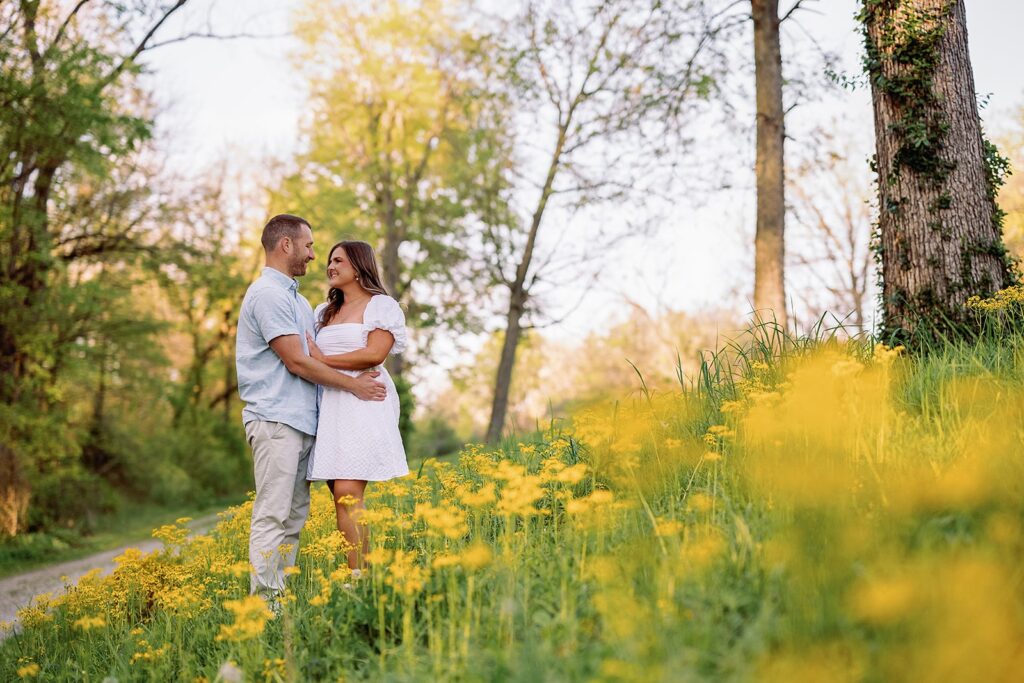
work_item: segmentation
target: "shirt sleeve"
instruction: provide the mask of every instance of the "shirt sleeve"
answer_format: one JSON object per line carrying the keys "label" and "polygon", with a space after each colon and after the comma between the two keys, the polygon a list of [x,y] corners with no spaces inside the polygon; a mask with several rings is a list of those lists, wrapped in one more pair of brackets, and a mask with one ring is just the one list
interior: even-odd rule
{"label": "shirt sleeve", "polygon": [[301,335],[301,331],[297,322],[290,292],[283,291],[266,290],[261,292],[253,307],[253,318],[260,334],[268,344],[278,337],[288,335]]}
{"label": "shirt sleeve", "polygon": [[377,295],[370,301],[364,314],[363,341],[364,347],[368,340],[369,333],[374,329],[382,329],[391,333],[395,341],[390,353],[399,354],[406,350],[408,342],[407,332],[404,314],[398,302],[389,296]]}

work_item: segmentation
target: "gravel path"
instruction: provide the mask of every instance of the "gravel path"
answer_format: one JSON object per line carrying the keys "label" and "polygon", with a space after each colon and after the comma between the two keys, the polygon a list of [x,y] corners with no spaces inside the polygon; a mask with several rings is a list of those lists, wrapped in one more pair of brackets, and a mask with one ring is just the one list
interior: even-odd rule
{"label": "gravel path", "polygon": [[[137,548],[147,553],[162,546],[161,541],[152,538],[80,559],[57,564],[0,579],[0,622],[14,622],[17,610],[29,604],[34,596],[43,593],[50,592],[57,594],[64,591],[65,583],[74,583],[87,572],[98,567],[102,569],[104,575],[110,573],[115,567],[113,559],[122,554],[129,548]],[[194,535],[205,533],[217,523],[218,519],[217,513],[190,521],[187,525]],[[0,632],[0,639],[5,638],[11,631]]]}

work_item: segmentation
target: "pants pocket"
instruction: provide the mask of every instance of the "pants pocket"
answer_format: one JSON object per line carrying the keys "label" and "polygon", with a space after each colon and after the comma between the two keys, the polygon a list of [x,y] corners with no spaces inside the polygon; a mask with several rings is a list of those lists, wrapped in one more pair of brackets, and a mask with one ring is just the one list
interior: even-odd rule
{"label": "pants pocket", "polygon": [[252,450],[253,444],[257,434],[261,422],[257,420],[248,423],[244,426],[247,443]]}

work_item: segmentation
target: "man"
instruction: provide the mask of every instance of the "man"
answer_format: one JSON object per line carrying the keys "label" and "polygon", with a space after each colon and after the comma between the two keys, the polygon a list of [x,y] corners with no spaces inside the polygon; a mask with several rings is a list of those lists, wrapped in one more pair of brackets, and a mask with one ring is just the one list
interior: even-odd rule
{"label": "man", "polygon": [[317,384],[347,390],[363,400],[384,400],[385,386],[374,379],[379,372],[365,372],[355,378],[338,372],[309,356],[305,333],[314,331],[313,311],[307,300],[298,294],[294,277],[304,275],[308,262],[314,259],[312,229],[306,220],[286,213],[270,218],[261,237],[267,261],[261,275],[246,291],[239,318],[236,345],[236,359],[239,393],[245,405],[243,416],[247,440],[253,452],[256,492],[253,508],[250,538],[251,592],[263,596],[277,611],[277,598],[284,588],[284,568],[294,565],[300,533],[309,510],[310,498],[306,472],[317,424]]}

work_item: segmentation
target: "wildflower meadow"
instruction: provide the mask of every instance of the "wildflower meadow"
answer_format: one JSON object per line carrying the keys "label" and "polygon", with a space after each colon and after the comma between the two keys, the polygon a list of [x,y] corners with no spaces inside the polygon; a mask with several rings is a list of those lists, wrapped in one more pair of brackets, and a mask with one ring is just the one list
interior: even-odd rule
{"label": "wildflower meadow", "polygon": [[248,503],[225,511],[212,533],[189,539],[182,521],[153,531],[166,547],[152,554],[125,553],[111,576],[88,575],[61,595],[41,595],[18,615],[21,627],[1,644],[0,680],[106,681],[691,681],[1012,681],[1024,670],[1024,344],[1020,326],[1021,290],[971,304],[992,323],[976,343],[948,343],[911,357],[900,349],[827,335],[791,339],[772,326],[758,326],[720,352],[706,357],[698,377],[683,377],[675,392],[642,387],[635,395],[594,403],[536,435],[492,449],[469,445],[452,460],[427,460],[407,477],[371,486],[364,519],[372,533],[367,572],[356,579],[347,569],[329,492],[318,486],[284,608],[277,616],[258,598],[248,596]]}

